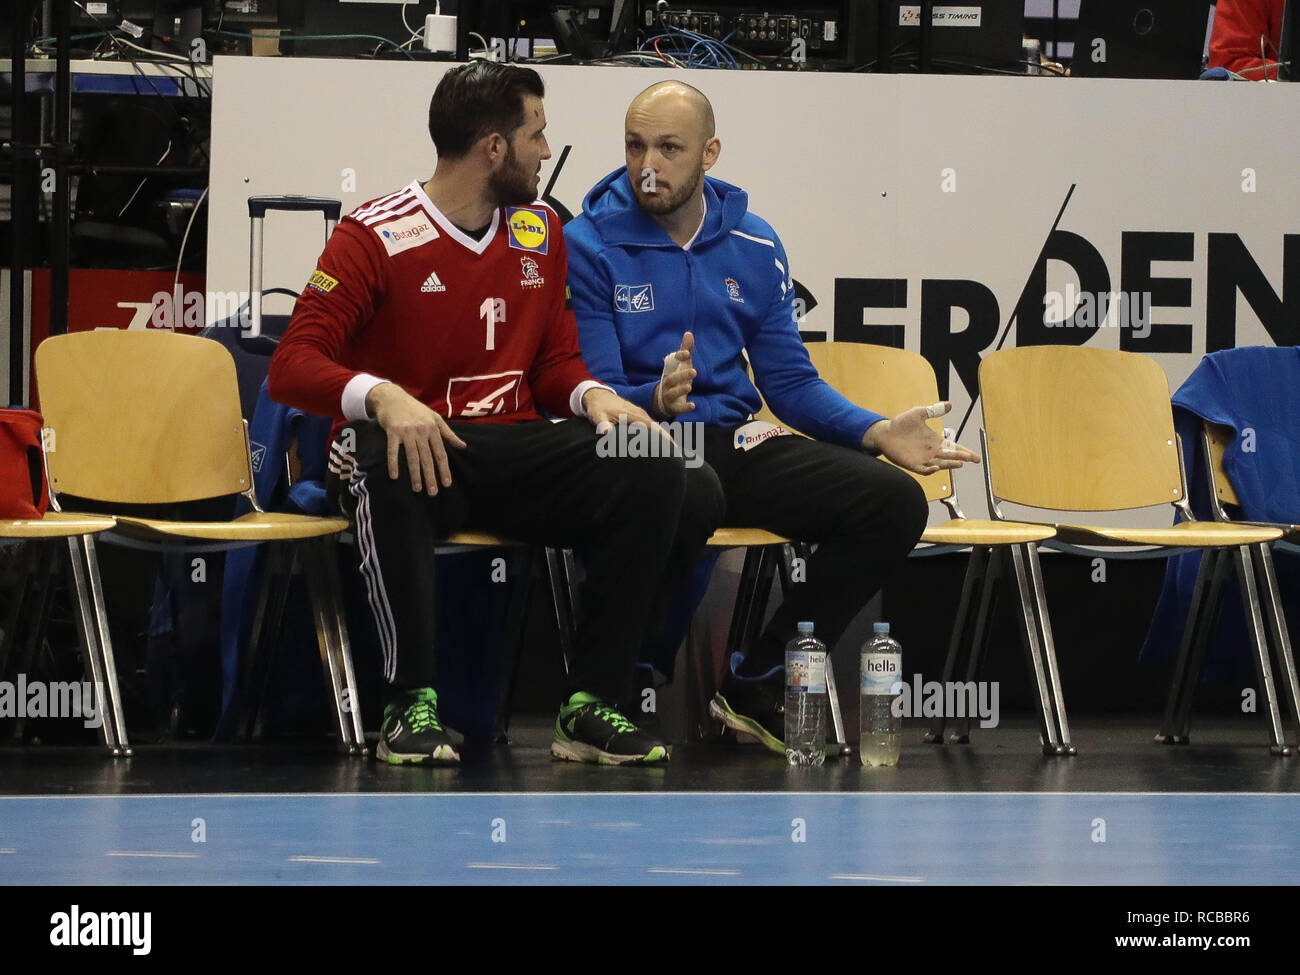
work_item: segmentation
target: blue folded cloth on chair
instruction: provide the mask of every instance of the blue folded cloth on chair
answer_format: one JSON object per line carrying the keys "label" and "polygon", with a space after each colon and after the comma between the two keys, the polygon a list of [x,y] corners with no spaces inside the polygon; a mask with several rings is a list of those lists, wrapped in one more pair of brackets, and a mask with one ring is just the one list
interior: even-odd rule
{"label": "blue folded cloth on chair", "polygon": [[[1285,523],[1300,523],[1300,376],[1300,348],[1256,346],[1209,353],[1173,397],[1175,426],[1184,450],[1191,506],[1198,518],[1213,520],[1201,435],[1203,420],[1232,427],[1235,434],[1225,451],[1224,466],[1242,504],[1243,520]],[[1142,652],[1142,658],[1172,658],[1177,649],[1200,562],[1200,553],[1190,553],[1168,559],[1165,582]],[[1241,665],[1240,650],[1249,646],[1245,621],[1234,580],[1225,587],[1222,616],[1208,660],[1208,673],[1219,678]],[[1278,552],[1275,558],[1284,603],[1293,602],[1300,583],[1300,559]]]}

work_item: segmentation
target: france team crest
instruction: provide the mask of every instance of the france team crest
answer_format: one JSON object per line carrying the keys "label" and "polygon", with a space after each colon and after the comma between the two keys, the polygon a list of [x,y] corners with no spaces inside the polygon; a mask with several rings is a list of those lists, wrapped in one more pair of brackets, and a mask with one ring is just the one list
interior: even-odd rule
{"label": "france team crest", "polygon": [[547,255],[548,250],[548,215],[545,210],[522,207],[507,207],[506,214],[509,247],[516,249]]}

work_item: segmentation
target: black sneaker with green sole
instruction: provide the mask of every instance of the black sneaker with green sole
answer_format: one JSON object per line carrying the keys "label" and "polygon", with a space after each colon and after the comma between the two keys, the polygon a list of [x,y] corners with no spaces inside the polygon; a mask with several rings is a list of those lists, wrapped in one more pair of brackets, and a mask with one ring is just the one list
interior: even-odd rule
{"label": "black sneaker with green sole", "polygon": [[591,695],[580,692],[572,696],[568,705],[562,707],[557,718],[551,752],[554,757],[566,760],[611,765],[640,764],[658,764],[670,760],[670,748],[653,735],[639,728],[616,708]]}
{"label": "black sneaker with green sole", "polygon": [[738,733],[751,737],[773,752],[784,755],[784,668],[777,668],[760,678],[746,679],[729,671],[721,686],[709,704],[709,714],[715,720]]}
{"label": "black sneaker with green sole", "polygon": [[431,687],[401,692],[386,706],[380,732],[380,740],[375,752],[376,758],[396,765],[419,764],[458,764],[460,759],[451,738],[443,728],[437,716],[437,696]]}

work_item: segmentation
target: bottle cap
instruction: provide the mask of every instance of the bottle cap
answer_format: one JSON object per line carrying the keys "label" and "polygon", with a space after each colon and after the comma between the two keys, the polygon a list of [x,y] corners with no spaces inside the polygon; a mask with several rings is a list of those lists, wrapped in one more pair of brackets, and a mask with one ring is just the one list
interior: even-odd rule
{"label": "bottle cap", "polygon": [[887,622],[876,622],[873,626],[873,631],[878,634],[881,633],[886,634],[890,633],[890,624]]}
{"label": "bottle cap", "polygon": [[814,624],[810,621],[802,621],[797,623],[797,632],[800,634],[812,634],[814,630]]}

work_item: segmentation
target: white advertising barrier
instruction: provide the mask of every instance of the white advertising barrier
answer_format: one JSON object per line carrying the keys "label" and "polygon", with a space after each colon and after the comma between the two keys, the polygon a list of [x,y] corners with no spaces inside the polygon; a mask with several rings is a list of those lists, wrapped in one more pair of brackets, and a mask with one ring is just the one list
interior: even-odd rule
{"label": "white advertising barrier", "polygon": [[[978,447],[979,407],[972,399],[980,356],[1004,344],[1074,343],[1145,352],[1161,363],[1175,389],[1208,350],[1239,345],[1300,343],[1300,188],[1294,142],[1300,127],[1300,85],[987,77],[937,77],[689,71],[543,66],[551,159],[542,170],[549,203],[575,214],[595,181],[622,164],[622,124],[626,105],[639,90],[663,78],[681,78],[705,91],[714,104],[723,151],[712,174],[747,189],[752,209],[777,228],[808,309],[801,324],[807,338],[871,341],[921,352],[934,363],[963,442]],[[426,106],[445,65],[335,60],[220,58],[216,59],[207,288],[224,293],[248,290],[248,196],[292,193],[339,198],[345,212],[434,170]],[[276,213],[266,221],[266,286],[301,290],[320,250],[320,216]],[[959,472],[959,490],[969,515],[983,513],[981,475],[972,469]]]}

